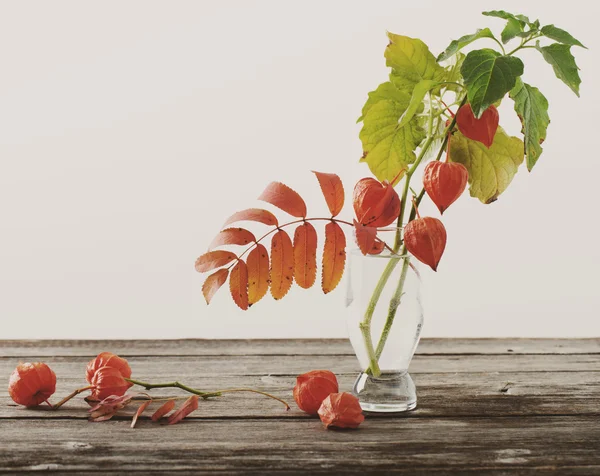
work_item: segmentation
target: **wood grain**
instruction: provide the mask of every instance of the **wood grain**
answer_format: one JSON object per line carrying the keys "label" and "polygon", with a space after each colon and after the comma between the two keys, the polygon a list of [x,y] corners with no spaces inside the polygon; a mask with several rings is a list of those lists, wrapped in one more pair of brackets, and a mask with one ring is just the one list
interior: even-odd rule
{"label": "wood grain", "polygon": [[[600,474],[600,339],[567,340],[563,339],[424,339],[410,369],[418,388],[418,410],[403,415],[370,415],[358,431],[326,431],[317,420],[296,409],[290,392],[297,374],[315,368],[329,368],[338,374],[341,390],[350,391],[359,367],[347,341],[312,340],[238,341],[0,341],[0,377],[6,379],[19,361],[44,360],[59,376],[55,401],[85,383],[85,363],[100,351],[111,350],[128,358],[135,378],[156,381],[176,379],[202,389],[249,387],[270,392],[292,403],[292,410],[286,413],[280,403],[254,394],[232,394],[200,402],[199,409],[182,424],[171,427],[150,423],[149,414],[142,416],[135,430],[128,428],[135,406],[125,409],[113,422],[87,423],[87,406],[80,398],[55,412],[43,408],[27,409],[15,405],[6,394],[0,394],[0,472],[52,471],[58,473],[120,473],[175,474],[300,472],[346,474],[371,472],[415,474],[545,474],[576,475]],[[175,389],[152,389],[151,395],[162,397],[185,394]]]}

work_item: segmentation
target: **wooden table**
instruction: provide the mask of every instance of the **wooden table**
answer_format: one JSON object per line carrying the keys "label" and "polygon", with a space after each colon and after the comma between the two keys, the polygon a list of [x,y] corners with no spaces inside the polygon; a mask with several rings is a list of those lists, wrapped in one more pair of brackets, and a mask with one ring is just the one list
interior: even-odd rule
{"label": "wooden table", "polygon": [[[85,365],[97,352],[109,350],[129,359],[135,378],[157,381],[175,380],[204,389],[255,387],[291,401],[292,410],[286,413],[278,402],[253,394],[233,394],[200,402],[200,408],[180,425],[164,426],[150,422],[146,415],[133,430],[129,425],[134,408],[125,408],[123,416],[104,423],[87,423],[87,405],[79,398],[58,411],[16,407],[4,390],[0,397],[0,471],[11,473],[49,469],[60,473],[83,472],[197,473],[202,472],[312,472],[345,473],[374,471],[416,474],[527,474],[531,473],[600,474],[600,339],[563,340],[499,339],[423,339],[410,369],[418,388],[418,409],[406,415],[368,417],[358,431],[325,431],[319,420],[303,414],[294,405],[291,393],[296,374],[316,368],[332,369],[339,377],[342,390],[349,390],[359,367],[347,340],[201,341],[0,341],[0,375],[5,382],[19,361],[45,361],[59,376],[55,400],[84,384]],[[176,389],[158,389],[151,392],[160,397],[180,392]]]}

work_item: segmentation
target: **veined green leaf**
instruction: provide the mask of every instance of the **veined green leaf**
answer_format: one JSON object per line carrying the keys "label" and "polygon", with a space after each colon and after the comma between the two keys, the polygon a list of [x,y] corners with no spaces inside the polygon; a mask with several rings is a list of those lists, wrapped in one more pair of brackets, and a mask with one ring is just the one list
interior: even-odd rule
{"label": "veined green leaf", "polygon": [[500,194],[506,190],[516,173],[519,165],[523,162],[524,156],[523,142],[519,138],[508,136],[503,129],[499,127],[494,138],[493,144],[489,149],[480,142],[471,140],[463,136],[459,131],[455,132],[450,141],[450,160],[464,165],[469,173],[470,196],[478,198],[482,202],[488,204],[496,200]]}
{"label": "veined green leaf", "polygon": [[570,34],[566,31],[552,25],[548,25],[541,28],[541,33],[546,37],[556,41],[563,44],[573,46],[578,46],[588,49]]}
{"label": "veined green leaf", "polygon": [[416,160],[415,150],[425,137],[425,133],[416,116],[400,128],[399,120],[408,108],[409,100],[397,100],[406,97],[396,91],[394,84],[388,83],[385,87],[379,86],[377,96],[378,101],[373,101],[366,111],[363,117],[363,127],[360,133],[360,137],[363,147],[363,156],[362,161],[367,163],[372,173],[381,181],[386,180],[391,182],[397,175],[408,169],[409,165]]}
{"label": "veined green leaf", "polygon": [[511,20],[511,19],[519,21],[524,27],[526,23],[527,24],[532,24],[527,16],[519,14],[514,14],[507,12],[503,10],[495,10],[491,11],[481,12],[485,16],[495,17],[507,20]]}
{"label": "veined green leaf", "polygon": [[545,140],[547,128],[550,122],[548,114],[548,101],[538,89],[525,83],[519,78],[514,88],[510,92],[510,97],[515,101],[515,110],[521,120],[523,133],[525,138],[524,145],[527,167],[530,172],[542,153],[542,147],[539,145]]}
{"label": "veined green leaf", "polygon": [[437,63],[435,58],[426,45],[421,40],[399,35],[388,33],[390,42],[385,50],[386,65],[392,68],[390,79],[398,89],[402,90],[411,91],[417,83],[423,80],[440,80],[444,73],[443,68]]}
{"label": "veined green leaf", "polygon": [[581,82],[578,71],[579,69],[573,56],[570,51],[571,46],[563,44],[555,43],[548,46],[541,47],[539,43],[535,46],[542,54],[544,58],[553,68],[556,76],[564,82],[579,98],[579,86]]}
{"label": "veined green leaf", "polygon": [[386,82],[379,85],[376,90],[368,93],[368,98],[363,107],[361,116],[357,121],[358,123],[362,121],[370,108],[375,104],[382,100],[392,100],[401,105],[407,108],[410,102],[411,98],[410,92],[398,89],[390,82]]}
{"label": "veined green leaf", "polygon": [[468,99],[474,114],[478,118],[492,104],[500,99],[515,86],[515,81],[523,72],[523,63],[519,58],[511,56],[504,56],[491,49],[473,50],[466,57],[460,69],[466,86]]}
{"label": "veined green leaf", "polygon": [[446,60],[455,54],[459,51],[464,47],[470,44],[476,40],[482,38],[494,38],[493,34],[489,28],[485,28],[483,29],[478,29],[474,34],[468,35],[463,36],[457,40],[453,40],[445,50],[437,57],[437,61],[442,61]]}
{"label": "veined green leaf", "polygon": [[414,88],[408,107],[399,120],[398,127],[403,127],[412,119],[419,109],[423,109],[423,100],[427,92],[441,84],[432,80],[421,80]]}
{"label": "veined green leaf", "polygon": [[505,27],[501,33],[501,39],[504,44],[508,43],[511,40],[523,32],[523,24],[516,19],[509,18]]}

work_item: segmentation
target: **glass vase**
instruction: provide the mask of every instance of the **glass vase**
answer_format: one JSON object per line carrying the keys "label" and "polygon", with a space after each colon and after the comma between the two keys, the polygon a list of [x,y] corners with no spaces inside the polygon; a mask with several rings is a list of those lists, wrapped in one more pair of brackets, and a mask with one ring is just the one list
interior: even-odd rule
{"label": "glass vase", "polygon": [[353,386],[353,393],[358,397],[363,410],[371,412],[402,412],[414,409],[417,404],[416,388],[408,372],[409,366],[419,341],[423,323],[423,310],[421,300],[421,282],[415,262],[410,256],[392,252],[393,244],[401,231],[393,227],[377,231],[377,237],[389,244],[380,254],[364,255],[358,249],[350,251],[346,305],[347,309],[347,324],[350,340],[362,370]]}

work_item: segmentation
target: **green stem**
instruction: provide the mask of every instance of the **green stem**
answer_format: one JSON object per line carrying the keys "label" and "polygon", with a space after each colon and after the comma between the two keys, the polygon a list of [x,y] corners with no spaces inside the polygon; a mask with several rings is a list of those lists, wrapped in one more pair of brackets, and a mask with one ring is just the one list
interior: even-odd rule
{"label": "green stem", "polygon": [[125,380],[135,385],[141,386],[148,390],[155,388],[178,388],[190,393],[197,395],[205,399],[212,397],[218,397],[225,393],[244,392],[249,392],[263,395],[278,401],[285,405],[287,411],[290,409],[289,404],[283,400],[271,394],[258,390],[247,388],[238,388],[218,390],[213,392],[204,392],[180,383],[176,381],[167,383],[153,383],[145,382],[128,378],[125,378]]}
{"label": "green stem", "polygon": [[[410,260],[406,255],[406,247],[402,246],[400,256],[404,255],[404,262],[399,281],[389,305],[388,314],[374,354],[369,354],[370,367],[365,371],[376,377],[380,375],[381,371],[378,362],[384,348],[400,304]],[[384,271],[371,298],[367,311],[369,336],[372,316],[382,291],[390,277],[393,270],[401,257],[390,261]],[[427,151],[422,149],[417,159],[406,174],[406,180],[401,201],[401,209],[398,219],[398,231],[393,252],[397,252],[402,242],[398,237],[402,223],[408,194],[410,187],[409,182]],[[448,143],[450,133],[456,124],[456,116],[454,116],[444,133],[444,138],[435,160],[439,162]],[[417,208],[424,195],[424,188],[415,200],[408,221],[414,220]],[[423,147],[428,149],[433,141],[433,127],[430,119],[430,128],[429,137]],[[361,330],[366,343],[366,335],[363,329],[364,319],[361,323]],[[459,108],[467,102],[466,95],[460,103]],[[371,342],[370,349],[374,348]],[[367,343],[367,352],[370,347]]]}

